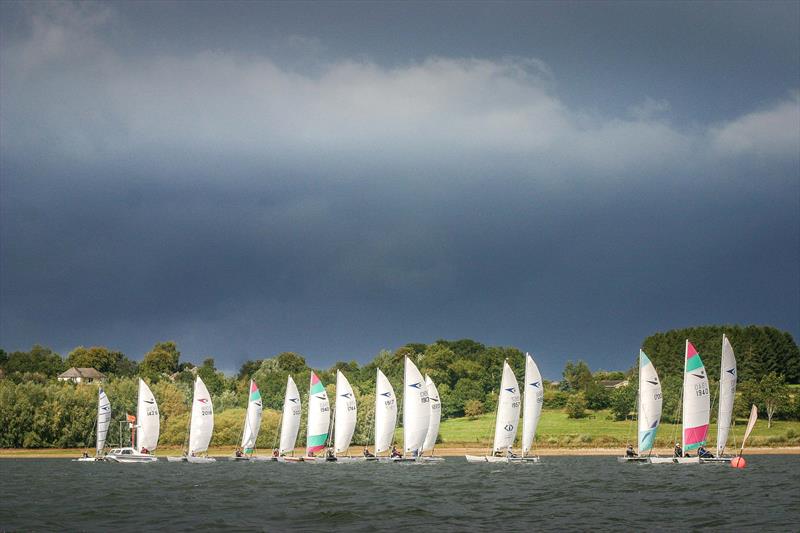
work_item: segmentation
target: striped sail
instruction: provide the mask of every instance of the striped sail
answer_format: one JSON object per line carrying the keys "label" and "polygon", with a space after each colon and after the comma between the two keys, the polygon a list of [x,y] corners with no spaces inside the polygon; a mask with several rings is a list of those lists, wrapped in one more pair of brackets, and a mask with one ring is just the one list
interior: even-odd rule
{"label": "striped sail", "polygon": [[261,423],[263,407],[260,392],[255,382],[251,379],[250,383],[248,404],[243,433],[241,447],[246,454],[253,454]]}
{"label": "striped sail", "polygon": [[298,389],[293,379],[289,375],[287,382],[283,409],[281,429],[279,451],[281,455],[294,450],[301,420],[302,407]]}
{"label": "striped sail", "polygon": [[718,424],[717,443],[717,455],[721,455],[725,448],[731,424],[735,394],[737,384],[736,361],[732,347],[727,337],[723,334],[719,392]]}
{"label": "striped sail", "polygon": [[209,392],[201,378],[198,376],[195,381],[192,408],[189,443],[189,449],[190,455],[200,453],[207,451],[213,432],[214,423],[213,406]]}
{"label": "striped sail", "polygon": [[663,398],[660,381],[653,365],[645,353],[640,349],[639,360],[639,381],[638,418],[638,442],[639,454],[651,450],[654,446],[655,439],[661,415]]}
{"label": "striped sail", "polygon": [[441,417],[441,405],[439,393],[433,381],[426,374],[425,380],[428,391],[430,414],[428,428],[422,449],[423,452],[433,450],[438,435]]}
{"label": "striped sail", "polygon": [[357,419],[357,404],[353,390],[349,382],[343,373],[337,369],[335,423],[334,442],[335,454],[346,452],[349,448],[355,428]]}
{"label": "striped sail", "polygon": [[507,361],[504,361],[500,392],[498,402],[498,408],[495,429],[495,434],[493,448],[495,452],[508,449],[513,443],[516,437],[521,404],[519,387],[515,376]]}
{"label": "striped sail", "polygon": [[684,452],[696,449],[705,444],[708,431],[710,415],[710,398],[708,377],[702,361],[695,347],[687,339],[685,354],[685,364],[683,390],[683,412],[682,416],[683,428],[682,436]]}
{"label": "striped sail", "polygon": [[525,391],[523,401],[523,415],[522,448],[523,454],[527,454],[530,450],[534,441],[536,429],[539,421],[543,404],[543,387],[542,378],[539,369],[530,355],[526,353],[525,379],[524,383]]}
{"label": "striped sail", "polygon": [[310,381],[306,454],[309,456],[323,450],[328,437],[328,433],[330,424],[330,407],[328,398],[324,386],[312,370]]}
{"label": "striped sail", "polygon": [[405,360],[404,381],[403,419],[404,453],[417,453],[421,451],[428,429],[430,415],[428,391],[425,381],[417,367],[407,356]]}
{"label": "striped sail", "polygon": [[158,441],[160,428],[159,413],[156,401],[151,391],[145,382],[140,377],[139,384],[137,410],[136,423],[137,421],[137,439],[136,451],[141,453],[144,448],[151,452],[156,449]]}
{"label": "striped sail", "polygon": [[376,385],[375,416],[375,454],[388,450],[392,444],[397,418],[397,410],[398,406],[393,388],[387,377],[383,374],[381,370],[377,369]]}
{"label": "striped sail", "polygon": [[97,419],[96,453],[99,457],[103,451],[112,415],[110,402],[102,387],[99,390],[99,395]]}

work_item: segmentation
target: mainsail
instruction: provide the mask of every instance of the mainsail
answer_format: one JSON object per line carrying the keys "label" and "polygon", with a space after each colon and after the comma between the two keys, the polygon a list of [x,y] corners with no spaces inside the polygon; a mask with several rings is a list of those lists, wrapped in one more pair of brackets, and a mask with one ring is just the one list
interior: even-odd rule
{"label": "mainsail", "polygon": [[279,453],[284,454],[294,450],[301,420],[301,414],[302,410],[300,397],[298,389],[293,379],[289,376],[287,382],[282,418]]}
{"label": "mainsail", "polygon": [[438,435],[441,417],[441,405],[439,393],[433,381],[426,374],[425,381],[428,392],[430,413],[428,427],[422,449],[423,452],[433,450]]}
{"label": "mainsail", "polygon": [[337,370],[336,393],[335,428],[334,445],[336,454],[346,452],[349,448],[355,428],[357,419],[357,403],[352,388],[344,374]]}
{"label": "mainsail", "polygon": [[420,452],[427,433],[430,415],[428,391],[421,373],[411,359],[406,356],[404,371],[403,427],[404,445],[404,453],[416,453]]}
{"label": "mainsail", "polygon": [[330,407],[328,398],[324,386],[312,370],[310,379],[309,402],[307,432],[307,455],[311,455],[324,449],[328,436],[330,421]]}
{"label": "mainsail", "polygon": [[376,387],[375,414],[375,454],[388,450],[392,443],[397,417],[397,402],[393,388],[387,377],[383,374],[381,370],[377,368]]}
{"label": "mainsail", "polygon": [[639,360],[639,389],[638,410],[638,442],[639,454],[651,450],[654,446],[655,438],[660,420],[663,400],[660,380],[652,363],[644,352],[640,349]]}
{"label": "mainsail", "polygon": [[140,453],[145,449],[152,453],[157,446],[160,428],[159,413],[157,403],[151,391],[145,382],[140,377],[139,384],[137,410],[136,420],[138,424],[136,451]]}
{"label": "mainsail", "polygon": [[536,429],[539,421],[543,404],[543,399],[544,393],[542,379],[539,369],[530,355],[526,353],[525,380],[524,382],[525,390],[523,402],[523,416],[522,447],[523,455],[529,452],[534,441]]}
{"label": "mainsail", "polygon": [[710,413],[710,401],[708,377],[702,361],[695,347],[687,339],[685,353],[685,364],[683,390],[683,410],[682,417],[683,431],[682,436],[684,452],[696,449],[705,444],[709,425]]}
{"label": "mainsail", "polygon": [[242,440],[241,447],[246,454],[252,454],[254,450],[260,427],[263,407],[260,392],[255,382],[251,379],[250,384],[248,406],[246,414]]}
{"label": "mainsail", "polygon": [[727,337],[723,334],[719,392],[718,426],[717,441],[717,456],[722,454],[726,445],[728,435],[731,424],[737,381],[736,366],[736,361],[732,347]]}
{"label": "mainsail", "polygon": [[521,404],[520,399],[520,394],[516,378],[507,361],[504,361],[500,392],[499,394],[497,415],[495,427],[495,434],[493,448],[494,452],[503,451],[507,450],[513,443],[516,436]]}
{"label": "mainsail", "polygon": [[195,381],[192,408],[189,442],[189,451],[190,455],[201,453],[207,451],[212,436],[214,424],[213,407],[212,401],[209,392],[201,378],[198,376]]}
{"label": "mainsail", "polygon": [[99,395],[97,419],[96,453],[99,456],[103,451],[112,415],[110,402],[102,387],[99,390]]}

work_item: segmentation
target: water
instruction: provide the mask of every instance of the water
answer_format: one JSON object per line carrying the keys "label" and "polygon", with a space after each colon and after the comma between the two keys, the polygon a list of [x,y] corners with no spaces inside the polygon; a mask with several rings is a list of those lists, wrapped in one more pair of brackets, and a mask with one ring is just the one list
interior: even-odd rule
{"label": "water", "polygon": [[207,466],[178,463],[129,464],[79,463],[63,459],[0,460],[0,530],[31,530],[140,531],[146,529],[193,530],[292,530],[391,531],[418,526],[460,531],[541,529],[550,530],[681,530],[703,528],[725,531],[757,528],[761,531],[797,531],[800,523],[800,456],[750,456],[747,469],[737,470],[727,465],[649,465],[619,464],[611,457],[545,457],[540,465],[468,465],[463,458],[448,458],[444,464],[288,464],[221,461]]}

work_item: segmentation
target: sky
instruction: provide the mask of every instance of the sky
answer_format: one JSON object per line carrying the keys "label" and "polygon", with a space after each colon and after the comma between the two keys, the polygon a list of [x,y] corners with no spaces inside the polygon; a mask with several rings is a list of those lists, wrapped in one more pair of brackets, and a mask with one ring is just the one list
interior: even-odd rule
{"label": "sky", "polygon": [[0,8],[0,347],[11,352],[40,343],[65,355],[76,346],[105,345],[139,359],[158,341],[175,340],[186,361],[214,357],[219,368],[233,372],[245,361],[295,350],[316,368],[351,359],[363,362],[406,343],[464,338],[531,351],[546,378],[557,379],[567,360],[585,359],[594,370],[633,367],[642,340],[654,332],[702,324],[770,324],[800,337],[800,2],[611,3],[595,2],[223,2],[1,3]]}

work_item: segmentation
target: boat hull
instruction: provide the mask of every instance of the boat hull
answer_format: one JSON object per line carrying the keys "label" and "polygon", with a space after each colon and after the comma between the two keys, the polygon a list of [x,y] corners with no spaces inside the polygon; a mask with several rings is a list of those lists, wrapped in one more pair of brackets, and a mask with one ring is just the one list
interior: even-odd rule
{"label": "boat hull", "polygon": [[167,459],[168,462],[186,462],[187,458],[184,456],[168,456]]}
{"label": "boat hull", "polygon": [[107,461],[121,463],[149,463],[158,461],[157,457],[150,455],[143,455],[133,456],[135,455],[115,456],[107,455],[105,460]]}
{"label": "boat hull", "polygon": [[621,457],[617,457],[617,461],[621,463],[650,463],[651,458],[647,457],[633,457],[623,456]]}
{"label": "boat hull", "polygon": [[186,458],[187,463],[200,464],[206,464],[216,462],[216,459],[212,457],[194,457],[190,456]]}
{"label": "boat hull", "polygon": [[725,456],[727,457],[700,458],[700,462],[704,464],[706,463],[715,464],[723,464],[730,463],[733,457]]}

